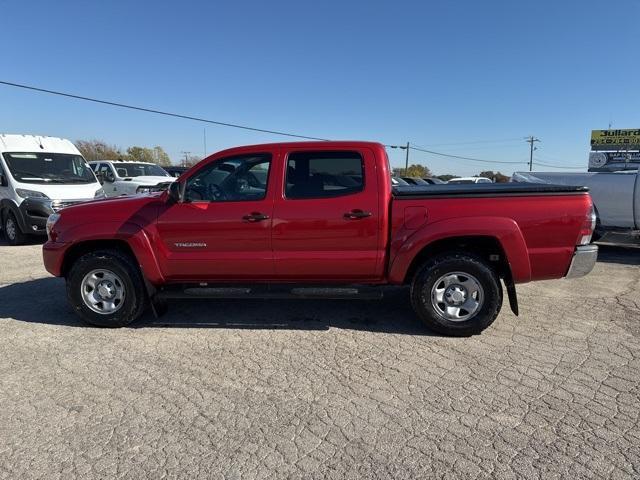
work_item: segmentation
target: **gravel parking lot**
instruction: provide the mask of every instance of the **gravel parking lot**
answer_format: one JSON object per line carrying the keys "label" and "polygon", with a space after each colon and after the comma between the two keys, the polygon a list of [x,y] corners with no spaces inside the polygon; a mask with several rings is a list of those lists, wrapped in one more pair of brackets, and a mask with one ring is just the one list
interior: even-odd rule
{"label": "gravel parking lot", "polygon": [[521,316],[516,319],[506,305],[495,324],[480,336],[462,339],[433,336],[414,319],[404,290],[393,290],[383,301],[206,301],[173,304],[161,321],[149,315],[129,329],[111,330],[85,327],[67,307],[63,281],[49,277],[42,267],[40,245],[0,246],[0,478],[314,478],[638,478],[640,474],[640,250],[603,246],[600,261],[592,275],[578,280],[544,282],[519,287]]}

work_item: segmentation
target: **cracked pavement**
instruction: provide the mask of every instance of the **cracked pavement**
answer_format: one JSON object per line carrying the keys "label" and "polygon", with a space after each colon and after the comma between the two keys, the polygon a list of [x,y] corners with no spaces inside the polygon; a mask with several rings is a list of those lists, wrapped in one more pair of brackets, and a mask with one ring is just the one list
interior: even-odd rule
{"label": "cracked pavement", "polygon": [[601,247],[601,258],[592,274],[582,279],[541,282],[518,287],[521,315],[518,319],[505,307],[493,326],[477,337],[449,338],[432,335],[412,316],[406,290],[394,289],[382,301],[209,301],[175,302],[159,321],[149,314],[130,328],[114,330],[85,327],[67,307],[63,280],[51,278],[42,267],[40,245],[10,247],[0,243],[0,476],[8,478],[231,478],[353,478],[640,478],[640,249]]}

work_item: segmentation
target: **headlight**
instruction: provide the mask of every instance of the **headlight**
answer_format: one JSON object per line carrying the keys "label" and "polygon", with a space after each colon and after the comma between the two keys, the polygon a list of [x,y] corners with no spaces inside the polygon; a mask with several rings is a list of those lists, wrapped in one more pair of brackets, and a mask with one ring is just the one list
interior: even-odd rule
{"label": "headlight", "polygon": [[103,188],[99,188],[99,189],[95,191],[94,198],[103,198],[106,196],[105,192]]}
{"label": "headlight", "polygon": [[43,193],[36,191],[24,189],[16,188],[18,189],[15,189],[16,194],[22,198],[40,198],[45,199],[50,198]]}
{"label": "headlight", "polygon": [[140,194],[149,193],[152,191],[152,187],[146,186],[141,186],[137,188],[136,193]]}
{"label": "headlight", "polygon": [[56,213],[54,213],[49,216],[46,223],[46,230],[48,237],[50,241],[56,241],[57,234],[53,231],[53,227],[54,227],[56,222],[60,219],[60,214]]}

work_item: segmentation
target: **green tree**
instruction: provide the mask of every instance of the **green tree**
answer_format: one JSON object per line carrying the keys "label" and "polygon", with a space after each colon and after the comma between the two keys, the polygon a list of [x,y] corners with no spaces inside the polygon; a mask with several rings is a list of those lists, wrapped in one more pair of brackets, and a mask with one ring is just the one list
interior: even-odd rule
{"label": "green tree", "polygon": [[417,164],[411,164],[408,169],[400,168],[394,168],[392,173],[396,176],[403,176],[423,178],[430,177],[433,175],[429,168],[423,165]]}
{"label": "green tree", "polygon": [[127,155],[120,150],[117,146],[108,144],[101,140],[93,139],[95,140],[76,140],[75,145],[87,161],[102,160],[109,160],[126,159]]}
{"label": "green tree", "polygon": [[507,176],[498,171],[499,172],[487,171],[483,171],[479,173],[479,176],[488,178],[497,183],[506,183],[511,179]]}
{"label": "green tree", "polygon": [[450,174],[446,174],[442,175],[439,175],[435,178],[437,178],[444,181],[448,181],[454,178],[459,178],[458,176]]}
{"label": "green tree", "polygon": [[132,146],[127,149],[127,153],[130,160],[142,162],[154,163],[161,166],[169,166],[172,164],[169,156],[159,145],[152,148],[149,148],[137,146]]}

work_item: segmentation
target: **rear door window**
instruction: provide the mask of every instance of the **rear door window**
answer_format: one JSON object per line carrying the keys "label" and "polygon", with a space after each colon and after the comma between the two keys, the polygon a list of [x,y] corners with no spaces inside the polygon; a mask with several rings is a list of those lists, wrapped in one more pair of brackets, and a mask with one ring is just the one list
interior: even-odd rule
{"label": "rear door window", "polygon": [[295,152],[290,154],[287,161],[287,167],[285,193],[287,199],[332,198],[361,192],[364,188],[364,172],[363,159],[360,153],[351,151],[321,151],[319,152]]}

